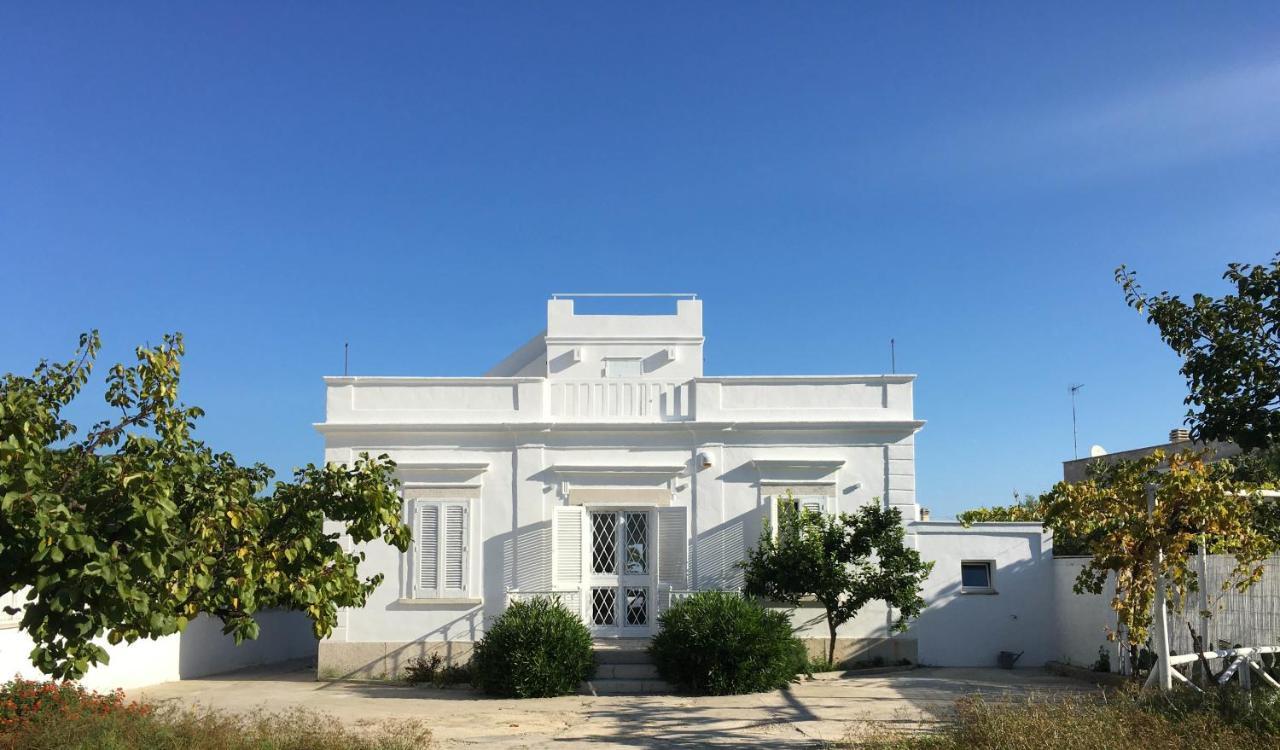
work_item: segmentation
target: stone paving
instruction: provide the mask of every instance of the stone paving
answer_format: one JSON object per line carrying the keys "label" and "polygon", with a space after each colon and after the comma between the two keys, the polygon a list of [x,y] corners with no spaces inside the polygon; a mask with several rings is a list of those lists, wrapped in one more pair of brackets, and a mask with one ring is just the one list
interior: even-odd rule
{"label": "stone paving", "polygon": [[430,727],[438,747],[533,748],[652,748],[819,747],[865,729],[867,721],[913,729],[929,725],[945,713],[957,697],[975,692],[994,697],[1093,689],[1087,685],[1031,668],[1008,671],[993,669],[930,668],[851,676],[827,673],[780,691],[743,696],[693,697],[662,695],[628,696],[570,696],[550,699],[508,700],[484,698],[468,690],[422,688],[390,683],[316,682],[310,665],[299,664],[186,681],[165,683],[133,691],[133,696],[234,711],[308,709],[326,713],[354,726],[392,719],[418,719]]}

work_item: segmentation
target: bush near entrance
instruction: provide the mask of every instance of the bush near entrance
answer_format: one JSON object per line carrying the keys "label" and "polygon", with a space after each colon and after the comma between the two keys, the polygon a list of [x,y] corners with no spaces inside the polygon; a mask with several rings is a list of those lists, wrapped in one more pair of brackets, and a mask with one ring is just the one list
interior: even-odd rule
{"label": "bush near entrance", "polygon": [[475,647],[471,664],[471,678],[473,685],[491,695],[520,698],[549,697],[574,693],[580,684],[592,676],[595,666],[590,632],[577,615],[566,608],[558,599],[536,597],[526,602],[514,602],[495,620]]}
{"label": "bush near entrance", "polygon": [[768,610],[756,602],[725,592],[701,592],[669,607],[659,618],[660,629],[650,645],[650,653],[662,678],[689,693],[719,695],[760,692],[784,687],[807,668],[807,658],[803,644],[793,634],[787,613]]}

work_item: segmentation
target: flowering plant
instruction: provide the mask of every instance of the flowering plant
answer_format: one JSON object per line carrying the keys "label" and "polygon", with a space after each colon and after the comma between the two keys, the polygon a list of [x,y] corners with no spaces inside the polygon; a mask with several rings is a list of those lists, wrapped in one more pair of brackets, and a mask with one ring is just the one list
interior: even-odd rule
{"label": "flowering plant", "polygon": [[71,681],[34,681],[16,677],[0,686],[0,733],[24,728],[36,717],[46,715],[58,718],[66,718],[109,714],[146,715],[151,712],[150,706],[126,699],[124,692],[120,688],[105,694],[88,690]]}

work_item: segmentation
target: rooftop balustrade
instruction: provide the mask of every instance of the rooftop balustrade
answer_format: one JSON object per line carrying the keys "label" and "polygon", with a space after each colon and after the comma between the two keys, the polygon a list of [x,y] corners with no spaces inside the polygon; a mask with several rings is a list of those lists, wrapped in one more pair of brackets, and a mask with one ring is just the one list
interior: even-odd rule
{"label": "rooftop balustrade", "polygon": [[533,424],[706,422],[710,423],[767,422],[904,422],[912,420],[912,375],[872,375],[866,376],[707,377],[678,381],[655,378],[580,378],[498,377],[457,378],[327,377],[327,420],[323,427],[347,425]]}

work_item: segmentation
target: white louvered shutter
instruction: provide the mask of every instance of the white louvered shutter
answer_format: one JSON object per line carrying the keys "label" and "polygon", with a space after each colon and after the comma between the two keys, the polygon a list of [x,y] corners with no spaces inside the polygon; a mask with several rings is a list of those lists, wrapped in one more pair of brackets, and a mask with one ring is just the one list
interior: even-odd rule
{"label": "white louvered shutter", "polygon": [[443,526],[442,561],[443,581],[442,585],[444,597],[465,597],[467,593],[469,536],[468,531],[468,507],[466,503],[455,503],[451,502],[440,505],[443,511]]}
{"label": "white louvered shutter", "polygon": [[672,590],[680,591],[687,590],[689,586],[688,565],[688,516],[686,507],[657,508],[657,561],[659,587],[665,592]]}
{"label": "white louvered shutter", "polygon": [[828,507],[827,497],[823,496],[803,496],[798,499],[802,509],[825,514],[829,512]]}
{"label": "white louvered shutter", "polygon": [[578,592],[575,596],[565,598],[564,604],[581,615],[585,597],[583,592],[586,551],[585,537],[586,521],[585,509],[580,506],[554,507],[552,518],[552,584],[556,590]]}
{"label": "white louvered shutter", "polygon": [[440,547],[439,543],[440,507],[437,503],[420,502],[416,504],[415,545],[415,558],[416,568],[414,598],[434,598],[439,596],[439,565]]}
{"label": "white louvered shutter", "polygon": [[585,552],[584,546],[585,528],[585,509],[579,506],[568,506],[554,508],[552,523],[553,551],[552,564],[553,568],[552,576],[555,588],[580,588],[583,579]]}

